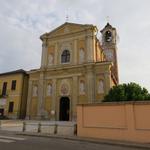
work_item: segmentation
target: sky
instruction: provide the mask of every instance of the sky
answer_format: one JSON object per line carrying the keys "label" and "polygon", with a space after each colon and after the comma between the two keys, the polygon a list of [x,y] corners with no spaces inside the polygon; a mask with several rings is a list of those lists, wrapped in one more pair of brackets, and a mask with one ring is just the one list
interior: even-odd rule
{"label": "sky", "polygon": [[19,69],[21,68],[27,70],[38,68],[40,67],[41,60],[42,44],[39,38],[44,32],[49,32],[62,24],[66,21],[66,15],[68,14],[69,18],[69,22],[88,24],[93,24],[98,27],[99,31],[106,25],[107,21],[107,16],[109,16],[109,21],[112,26],[116,28],[119,36],[118,47],[117,53],[118,57],[119,73],[120,83],[124,83],[135,82],[146,88],[150,91],[150,0],[0,0],[0,73]]}

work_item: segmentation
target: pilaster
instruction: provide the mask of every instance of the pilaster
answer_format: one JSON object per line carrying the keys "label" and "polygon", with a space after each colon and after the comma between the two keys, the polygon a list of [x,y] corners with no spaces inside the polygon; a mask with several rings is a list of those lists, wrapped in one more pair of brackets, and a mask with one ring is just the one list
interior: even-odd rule
{"label": "pilaster", "polygon": [[40,76],[38,87],[38,107],[37,114],[37,118],[40,119],[43,117],[44,105],[44,73],[42,72],[41,71]]}
{"label": "pilaster", "polygon": [[106,72],[104,75],[105,81],[105,93],[106,95],[109,91],[111,87],[111,73],[110,72]]}
{"label": "pilaster", "polygon": [[56,101],[57,97],[56,92],[57,92],[56,85],[56,79],[52,79],[53,88],[52,93],[53,91],[52,95],[51,108],[51,120],[56,120]]}
{"label": "pilaster", "polygon": [[73,86],[72,90],[73,88],[72,93],[72,121],[76,121],[77,115],[76,117],[77,114],[76,107],[77,109],[76,104],[77,106],[78,96],[78,77],[77,76],[73,76]]}
{"label": "pilaster", "polygon": [[58,65],[57,64],[58,59],[57,61],[58,57],[57,59],[58,53],[58,42],[56,42],[55,47],[54,60],[54,65]]}
{"label": "pilaster", "polygon": [[48,52],[47,42],[48,41],[44,40],[42,46],[42,53],[41,64],[41,68],[45,68],[47,63],[47,50]]}
{"label": "pilaster", "polygon": [[26,119],[30,119],[30,114],[31,116],[30,112],[31,114],[31,109],[30,111],[31,107],[32,93],[32,89],[33,81],[29,80],[28,91],[27,103],[26,112]]}
{"label": "pilaster", "polygon": [[73,60],[74,58],[73,63],[76,64],[77,64],[77,56],[78,50],[77,43],[77,39],[75,39],[74,42],[74,48],[73,53],[74,55]]}
{"label": "pilaster", "polygon": [[95,82],[94,74],[92,66],[90,67],[88,67],[87,70],[86,81],[87,79],[87,90],[88,102],[91,103],[95,101],[95,84],[94,80]]}
{"label": "pilaster", "polygon": [[93,62],[94,60],[94,51],[93,47],[94,49],[93,44],[93,36],[92,35],[88,35],[86,38],[86,42],[87,56],[87,62]]}

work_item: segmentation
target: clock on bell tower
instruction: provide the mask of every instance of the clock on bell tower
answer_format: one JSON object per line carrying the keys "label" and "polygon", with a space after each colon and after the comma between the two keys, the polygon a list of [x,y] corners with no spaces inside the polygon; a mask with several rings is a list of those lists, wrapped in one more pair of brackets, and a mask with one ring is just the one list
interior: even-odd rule
{"label": "clock on bell tower", "polygon": [[117,33],[116,28],[112,27],[108,22],[105,27],[101,30],[102,38],[102,47],[105,55],[106,61],[111,61],[113,64],[112,68],[111,68],[113,76],[114,76],[114,79],[117,84],[119,83],[118,72],[117,54],[117,42],[116,37],[117,39]]}

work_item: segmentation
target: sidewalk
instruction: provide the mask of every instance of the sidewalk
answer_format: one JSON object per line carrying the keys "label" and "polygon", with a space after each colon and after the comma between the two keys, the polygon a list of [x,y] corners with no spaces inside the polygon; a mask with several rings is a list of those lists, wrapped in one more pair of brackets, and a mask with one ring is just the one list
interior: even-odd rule
{"label": "sidewalk", "polygon": [[111,140],[101,139],[87,138],[75,136],[68,136],[56,135],[52,135],[37,133],[19,132],[21,133],[16,133],[16,135],[31,136],[41,137],[50,138],[55,138],[60,139],[71,140],[83,142],[86,142],[98,144],[116,145],[124,147],[136,148],[141,149],[146,149],[150,150],[150,144],[144,143],[146,144],[142,143],[138,143],[125,141],[122,141]]}

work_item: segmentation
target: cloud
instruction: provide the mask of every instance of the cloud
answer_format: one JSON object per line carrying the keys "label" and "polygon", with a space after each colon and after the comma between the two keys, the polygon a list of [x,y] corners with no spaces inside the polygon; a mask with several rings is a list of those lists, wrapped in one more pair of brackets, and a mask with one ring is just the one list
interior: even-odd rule
{"label": "cloud", "polygon": [[110,23],[117,28],[118,33],[120,38],[120,42],[118,44],[118,60],[119,66],[120,82],[129,82],[133,81],[137,82],[146,87],[150,90],[150,68],[149,64],[150,46],[149,47],[150,39],[149,37],[150,33],[150,15],[149,17],[150,11],[149,7],[150,5],[150,0],[129,0],[123,1],[117,0],[113,1],[109,0],[78,0],[74,1],[68,0],[27,0],[23,1],[17,0],[10,1],[10,0],[1,1],[0,10],[0,44],[1,48],[0,53],[0,72],[12,70],[20,68],[27,69],[38,68],[40,67],[41,51],[41,43],[39,37],[42,33],[48,32],[57,27],[65,22],[66,15],[69,14],[69,22],[84,23],[93,24],[98,26],[99,30],[103,28],[106,23],[106,16],[110,16]]}

